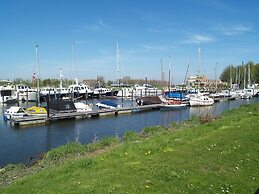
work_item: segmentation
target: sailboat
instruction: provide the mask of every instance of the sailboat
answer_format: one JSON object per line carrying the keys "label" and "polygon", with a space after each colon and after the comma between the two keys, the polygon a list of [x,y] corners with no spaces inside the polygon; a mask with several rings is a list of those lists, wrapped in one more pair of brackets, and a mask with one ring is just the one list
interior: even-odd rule
{"label": "sailboat", "polygon": [[[214,104],[214,102],[213,98],[208,97],[210,96],[204,95],[198,92],[199,93],[195,95],[191,97],[190,96],[189,104],[190,102],[190,106],[209,106]],[[200,58],[201,52],[200,43],[198,43],[198,60],[199,64],[198,73],[198,78],[200,75],[199,76],[200,71]]]}

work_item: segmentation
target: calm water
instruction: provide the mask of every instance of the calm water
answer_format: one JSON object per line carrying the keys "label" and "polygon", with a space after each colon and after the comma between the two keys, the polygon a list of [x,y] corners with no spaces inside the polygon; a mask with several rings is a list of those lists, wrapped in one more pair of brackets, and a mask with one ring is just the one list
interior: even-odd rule
{"label": "calm water", "polygon": [[[259,102],[259,98],[254,98],[250,100],[239,100],[227,102],[216,103],[215,105],[208,107],[188,107],[187,109],[170,111],[156,111],[132,114],[97,118],[80,120],[65,120],[51,123],[50,125],[46,125],[22,128],[14,128],[3,121],[3,113],[7,106],[0,106],[0,167],[10,163],[22,163],[29,164],[30,162],[29,157],[37,158],[40,154],[49,150],[68,143],[76,141],[86,144],[92,142],[94,137],[98,137],[100,139],[107,136],[117,136],[121,137],[125,131],[130,130],[139,131],[145,127],[161,125],[166,126],[172,122],[176,121],[177,122],[185,120],[191,117],[192,114],[200,114],[198,113],[207,114],[207,113],[214,114],[219,114],[226,110],[236,108],[243,104],[247,104],[257,102]],[[124,101],[124,106],[131,106],[132,102],[129,100]],[[118,103],[121,103],[121,100],[114,100]]]}

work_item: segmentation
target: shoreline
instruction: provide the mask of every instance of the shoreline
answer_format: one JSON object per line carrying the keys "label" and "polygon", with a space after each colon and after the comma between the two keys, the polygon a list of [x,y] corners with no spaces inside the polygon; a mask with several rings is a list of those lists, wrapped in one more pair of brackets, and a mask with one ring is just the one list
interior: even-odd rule
{"label": "shoreline", "polygon": [[[158,126],[154,127],[146,127],[139,133],[129,131],[125,133],[122,139],[114,137],[109,137],[97,142],[85,145],[77,143],[68,144],[51,150],[44,154],[43,158],[37,161],[32,165],[27,167],[24,165],[19,164],[15,165],[8,165],[0,169],[0,188],[9,188],[8,184],[12,187],[13,183],[28,177],[33,176],[45,172],[54,168],[62,168],[72,163],[76,163],[82,160],[86,160],[91,163],[96,160],[105,160],[105,156],[122,149],[124,150],[128,146],[134,146],[137,144],[143,144],[154,139],[165,136],[174,136],[175,139],[181,143],[185,136],[181,136],[182,133],[188,136],[193,134],[195,130],[201,135],[207,135],[201,132],[212,132],[210,130],[217,130],[214,125],[220,125],[218,123],[231,119],[230,124],[234,124],[232,120],[234,118],[238,119],[234,122],[239,122],[238,117],[242,120],[246,110],[248,114],[258,118],[259,104],[258,103],[250,105],[243,105],[238,108],[224,112],[218,119],[210,116],[199,117],[195,117],[181,123],[174,123],[168,128]],[[174,148],[166,148],[164,152],[174,152]],[[154,152],[149,150],[145,152],[145,156]],[[213,146],[204,148],[207,150],[214,149],[214,143]],[[130,150],[125,152],[121,157],[129,154]],[[243,114],[241,117],[236,113]],[[191,142],[196,140],[194,138]],[[155,148],[151,146],[153,150]],[[116,160],[113,157],[112,160]],[[183,146],[188,146],[184,145],[180,145]],[[255,178],[259,179],[259,177]]]}

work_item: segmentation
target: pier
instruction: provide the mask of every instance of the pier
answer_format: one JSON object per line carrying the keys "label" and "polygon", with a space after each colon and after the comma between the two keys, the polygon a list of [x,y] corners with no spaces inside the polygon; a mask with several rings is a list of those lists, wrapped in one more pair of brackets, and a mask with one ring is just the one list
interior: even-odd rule
{"label": "pier", "polygon": [[45,116],[28,116],[20,118],[11,118],[10,123],[14,126],[25,126],[43,124],[48,124],[55,121],[59,120],[70,119],[80,119],[93,118],[105,116],[110,116],[124,114],[130,114],[134,113],[150,111],[155,110],[160,110],[160,108],[164,105],[162,104],[151,104],[153,105],[138,106],[122,108],[110,109],[103,109],[84,112],[61,112],[53,114],[50,114],[49,117]]}

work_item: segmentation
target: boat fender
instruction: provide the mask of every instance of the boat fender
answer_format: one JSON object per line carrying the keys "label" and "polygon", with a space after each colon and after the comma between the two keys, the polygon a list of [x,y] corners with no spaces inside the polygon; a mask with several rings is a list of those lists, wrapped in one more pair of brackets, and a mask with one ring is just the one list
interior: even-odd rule
{"label": "boat fender", "polygon": [[90,108],[93,108],[93,104],[91,102],[89,105]]}

